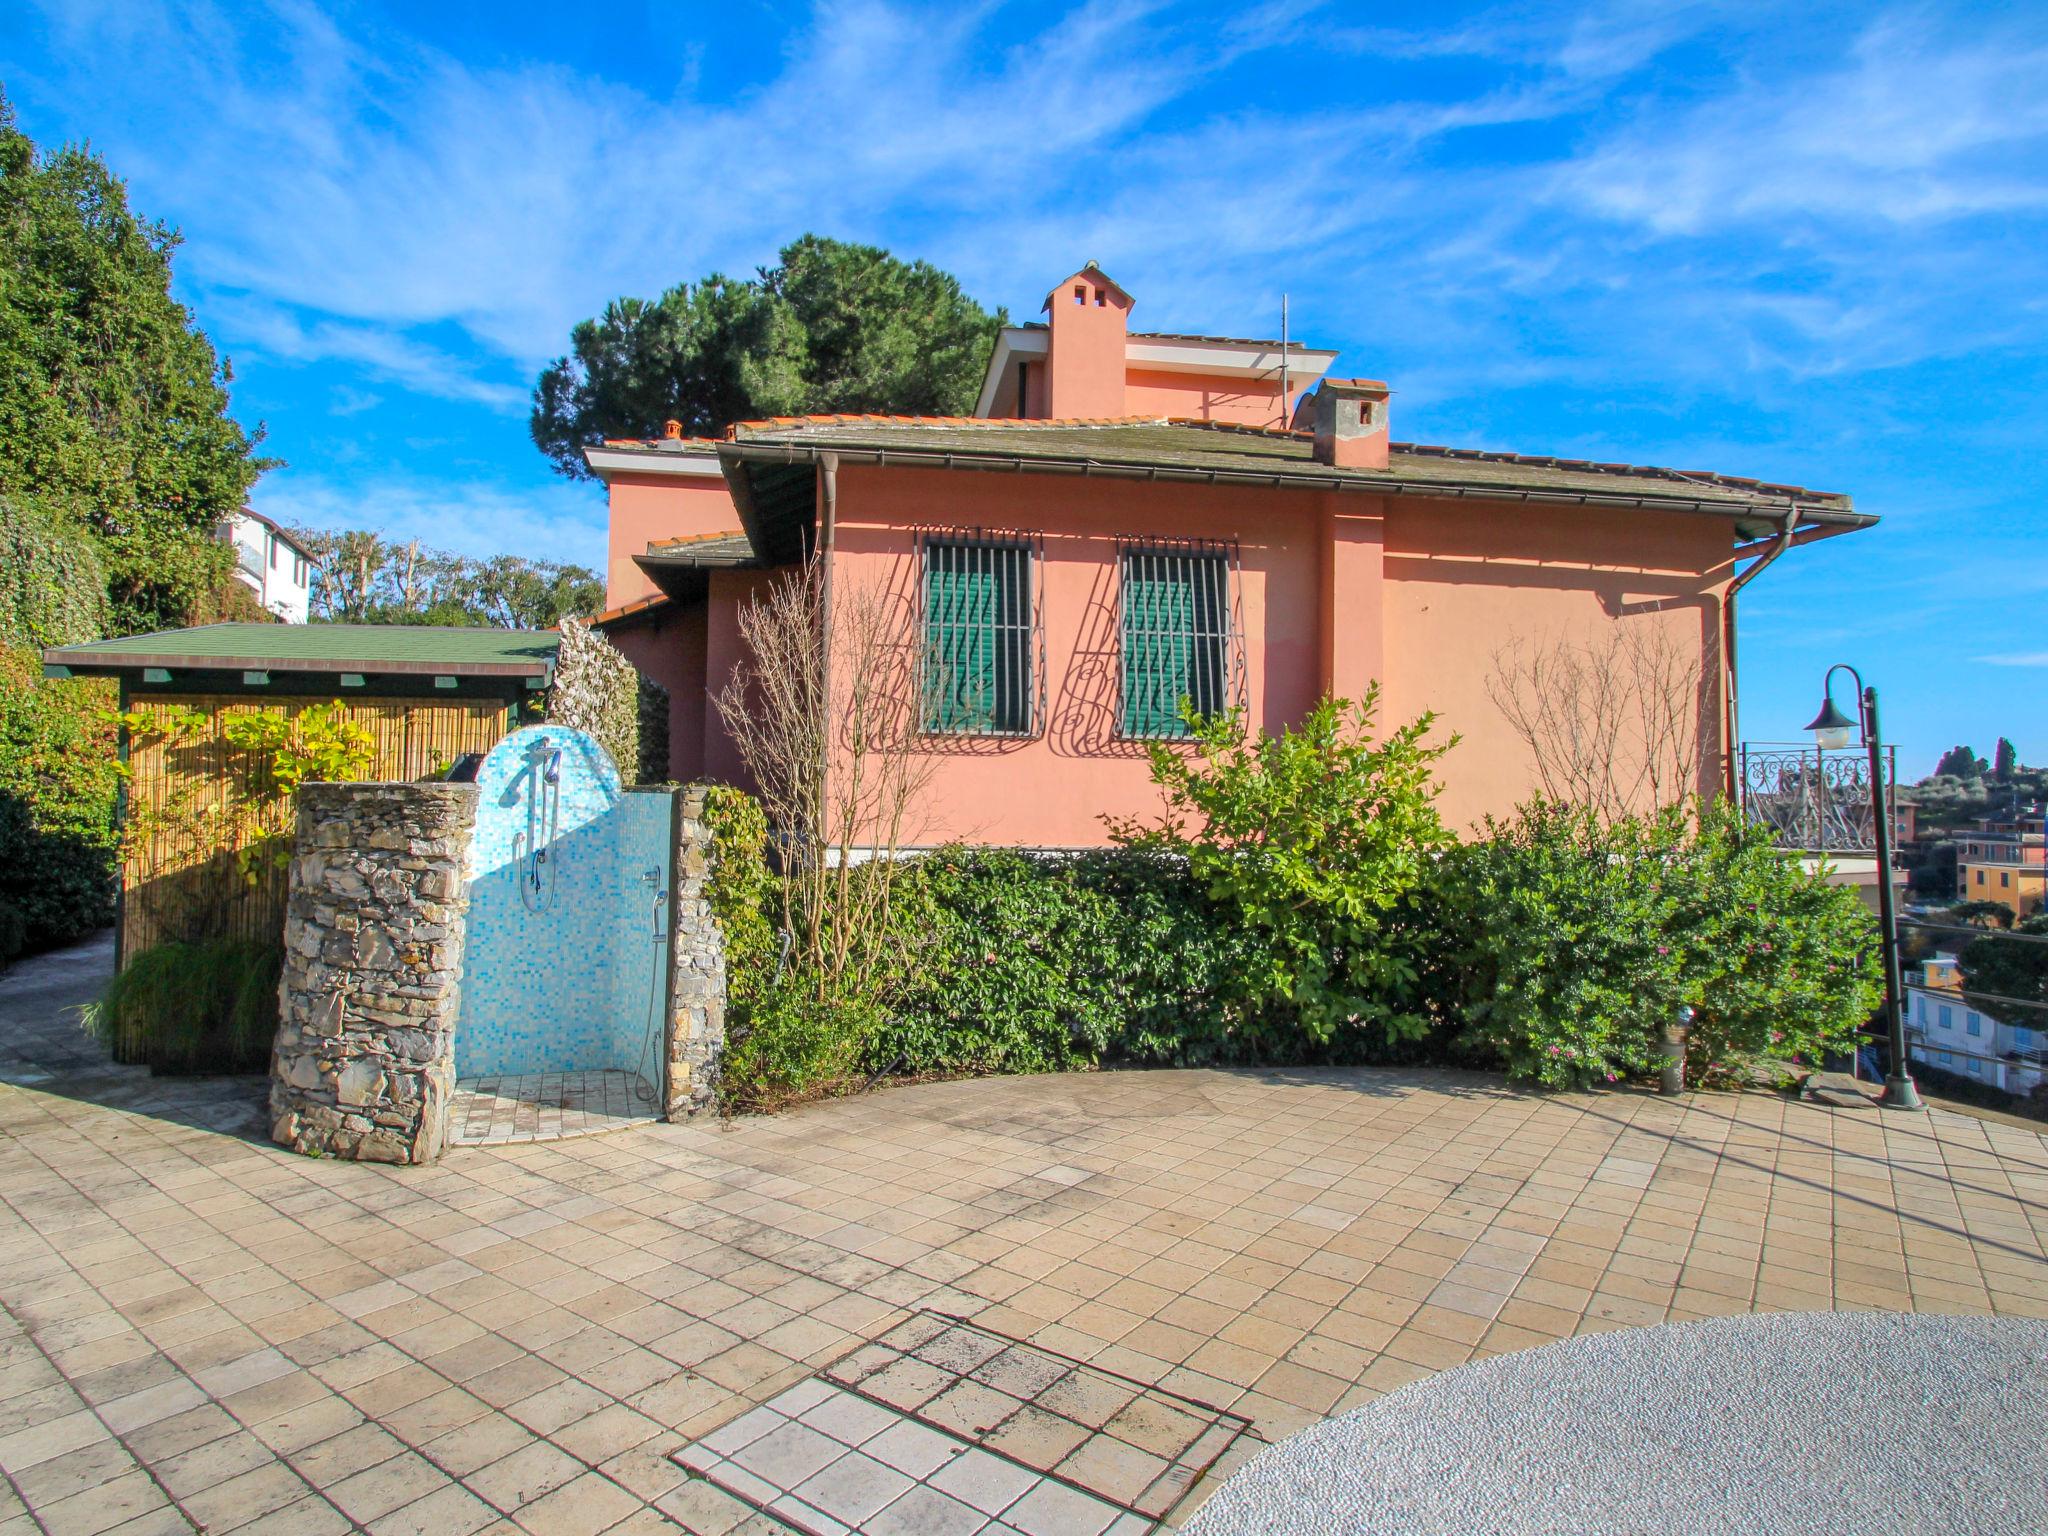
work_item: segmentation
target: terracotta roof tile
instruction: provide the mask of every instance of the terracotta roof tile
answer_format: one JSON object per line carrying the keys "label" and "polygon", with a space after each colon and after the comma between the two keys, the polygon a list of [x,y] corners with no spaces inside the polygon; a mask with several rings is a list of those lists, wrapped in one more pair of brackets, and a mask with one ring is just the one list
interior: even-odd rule
{"label": "terracotta roof tile", "polygon": [[673,600],[664,594],[656,594],[606,610],[595,617],[591,622],[599,627],[667,605]]}
{"label": "terracotta roof tile", "polygon": [[715,532],[673,537],[650,541],[647,547],[649,551],[678,548],[696,544],[744,537],[742,530],[733,529]]}

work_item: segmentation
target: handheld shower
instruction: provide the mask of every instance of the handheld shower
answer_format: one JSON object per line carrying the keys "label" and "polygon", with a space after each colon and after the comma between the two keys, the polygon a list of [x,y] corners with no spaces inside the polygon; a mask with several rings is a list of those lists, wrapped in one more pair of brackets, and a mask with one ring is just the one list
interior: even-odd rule
{"label": "handheld shower", "polygon": [[561,750],[543,736],[528,753],[527,827],[514,837],[514,858],[517,866],[521,901],[528,911],[541,912],[554,906],[558,864],[548,857],[559,834]]}

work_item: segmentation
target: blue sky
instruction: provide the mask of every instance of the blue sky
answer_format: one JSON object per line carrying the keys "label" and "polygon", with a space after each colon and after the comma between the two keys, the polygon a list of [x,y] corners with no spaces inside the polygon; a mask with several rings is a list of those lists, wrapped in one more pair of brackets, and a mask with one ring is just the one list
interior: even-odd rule
{"label": "blue sky", "polygon": [[43,141],[88,138],[130,182],[136,206],[183,228],[177,289],[234,364],[236,408],[288,463],[257,488],[257,507],[287,521],[376,527],[459,550],[600,561],[603,493],[555,478],[525,435],[527,391],[579,317],[714,268],[745,273],[802,230],[879,243],[952,269],[980,300],[1026,315],[1053,279],[1094,257],[1134,293],[1146,328],[1270,334],[1287,290],[1298,336],[1345,351],[1338,368],[1392,381],[1397,438],[1712,469],[1851,492],[1882,528],[1794,552],[1750,588],[1741,614],[1745,736],[1794,737],[1832,660],[1853,660],[1878,685],[1911,773],[1959,739],[1986,753],[2003,730],[2032,762],[2048,761],[2048,528],[2040,463],[2048,416],[2048,7],[1679,4],[1183,5],[595,4],[185,5],[64,0],[0,15],[0,71],[26,129]]}

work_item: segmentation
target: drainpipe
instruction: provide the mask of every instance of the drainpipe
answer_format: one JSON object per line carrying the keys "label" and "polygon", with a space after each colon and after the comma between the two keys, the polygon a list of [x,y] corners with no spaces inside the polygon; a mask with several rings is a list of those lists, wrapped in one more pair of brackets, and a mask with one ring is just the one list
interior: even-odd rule
{"label": "drainpipe", "polygon": [[830,452],[820,455],[820,525],[816,549],[820,564],[820,592],[821,614],[828,647],[829,643],[831,613],[833,552],[836,541],[837,472],[839,466],[838,455]]}
{"label": "drainpipe", "polygon": [[1727,795],[1732,803],[1737,797],[1736,768],[1739,726],[1736,642],[1736,597],[1740,590],[1783,554],[1791,545],[1800,510],[1795,505],[1787,507],[1782,525],[1773,545],[1731,580],[1722,602],[1723,653],[1725,666],[1725,700],[1726,732],[1724,742],[1724,777]]}
{"label": "drainpipe", "polygon": [[[819,564],[820,638],[820,702],[825,718],[821,724],[820,745],[823,758],[820,767],[821,812],[830,819],[831,720],[833,715],[831,701],[833,685],[831,642],[833,630],[833,575],[836,528],[838,454],[827,452],[819,457],[819,529],[815,550]],[[825,824],[814,829],[821,842],[815,854],[822,861],[824,853]]]}

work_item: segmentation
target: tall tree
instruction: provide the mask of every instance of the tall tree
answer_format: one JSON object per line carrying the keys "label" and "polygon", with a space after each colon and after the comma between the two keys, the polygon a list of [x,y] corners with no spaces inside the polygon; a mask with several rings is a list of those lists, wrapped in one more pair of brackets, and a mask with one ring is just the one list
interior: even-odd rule
{"label": "tall tree", "polygon": [[591,618],[602,607],[603,585],[594,571],[582,566],[508,556],[481,560],[423,547],[416,541],[392,544],[373,532],[361,530],[324,531],[295,529],[294,534],[316,561],[310,605],[314,622],[465,625],[520,629],[552,628],[565,617]]}
{"label": "tall tree", "polygon": [[652,301],[623,297],[572,329],[570,353],[544,369],[536,384],[530,430],[536,445],[570,478],[589,477],[582,450],[609,437],[655,437],[673,419],[690,435],[715,435],[736,421],[771,415],[871,411],[960,415],[972,411],[991,348],[1008,316],[986,311],[948,274],[921,261],[904,263],[883,249],[806,235],[781,250],[779,264],[746,281],[715,274],[671,288]]}
{"label": "tall tree", "polygon": [[12,109],[0,93],[0,492],[88,531],[105,566],[116,631],[174,626],[224,580],[233,556],[211,536],[218,522],[241,507],[247,490],[270,462],[255,456],[256,440],[229,415],[229,369],[169,290],[176,231],[130,211],[124,183],[86,146],[41,151],[16,125]]}
{"label": "tall tree", "polygon": [[1980,779],[1985,775],[1988,765],[1968,745],[1957,745],[1944,753],[1936,764],[1935,776],[1950,776],[1962,779]]}
{"label": "tall tree", "polygon": [[2008,782],[2013,778],[2017,765],[2016,749],[2010,740],[2001,736],[1998,741],[1994,752],[1992,772],[1994,778],[2001,782]]}

